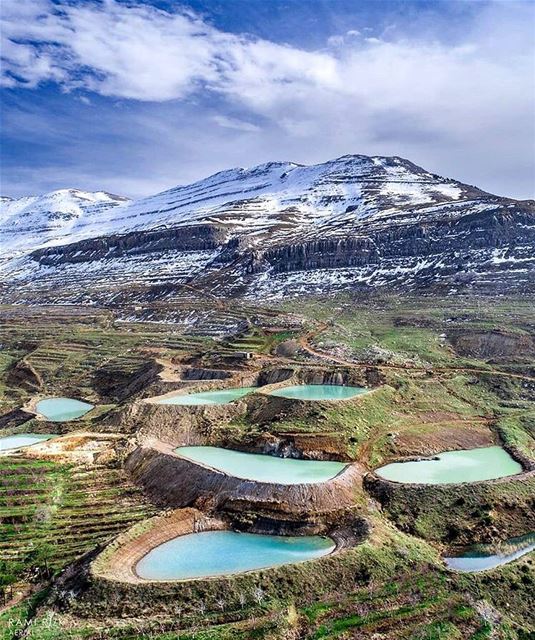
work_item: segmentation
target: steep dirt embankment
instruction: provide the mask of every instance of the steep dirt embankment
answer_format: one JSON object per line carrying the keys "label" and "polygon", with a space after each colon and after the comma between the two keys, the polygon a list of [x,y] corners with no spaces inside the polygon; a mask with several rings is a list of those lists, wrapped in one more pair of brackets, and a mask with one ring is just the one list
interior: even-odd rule
{"label": "steep dirt embankment", "polygon": [[364,477],[364,486],[381,504],[388,517],[403,531],[431,540],[455,544],[471,544],[509,538],[535,530],[535,471],[531,470],[517,475],[488,481],[443,485],[397,483],[369,474]]}
{"label": "steep dirt embankment", "polygon": [[114,402],[120,402],[138,393],[158,379],[159,374],[162,368],[157,362],[151,359],[145,362],[141,362],[137,364],[129,371],[117,366],[115,362],[106,363],[93,373],[91,383],[94,390],[102,399]]}
{"label": "steep dirt embankment", "polygon": [[221,428],[232,420],[246,414],[247,406],[243,400],[224,405],[207,405],[191,406],[156,404],[145,402],[138,402],[128,405],[109,420],[109,424],[114,426],[116,430],[136,434],[137,442],[144,443],[147,439],[158,440],[177,446],[184,445],[198,445],[211,444],[216,441]]}
{"label": "steep dirt embankment", "polygon": [[231,514],[239,520],[243,520],[246,513],[248,523],[256,522],[260,528],[278,531],[287,528],[300,531],[320,530],[324,521],[333,521],[344,512],[353,509],[362,497],[362,468],[357,464],[350,465],[334,478],[322,483],[291,485],[272,483],[261,483],[229,476],[221,472],[192,462],[174,454],[171,446],[154,441],[151,446],[140,447],[133,452],[126,461],[126,467],[137,484],[141,485],[152,500],[160,506],[176,508],[194,505],[207,511]]}
{"label": "steep dirt embankment", "polygon": [[472,357],[487,360],[496,360],[516,358],[528,359],[535,355],[535,343],[533,337],[526,333],[515,333],[497,329],[485,331],[481,330],[453,329],[448,332],[448,339],[455,349],[461,356]]}

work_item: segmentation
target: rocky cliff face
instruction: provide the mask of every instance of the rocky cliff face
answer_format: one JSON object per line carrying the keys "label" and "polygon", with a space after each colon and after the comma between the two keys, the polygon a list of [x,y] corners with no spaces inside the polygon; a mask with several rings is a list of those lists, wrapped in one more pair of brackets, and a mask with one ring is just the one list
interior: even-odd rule
{"label": "rocky cliff face", "polygon": [[49,265],[53,266],[68,263],[90,262],[98,260],[112,260],[126,256],[135,256],[143,254],[156,254],[161,252],[184,251],[213,251],[223,246],[226,240],[226,235],[223,229],[210,226],[193,226],[173,229],[140,231],[83,240],[62,246],[45,247],[32,252],[31,257],[42,265]]}
{"label": "rocky cliff face", "polygon": [[115,303],[132,290],[136,301],[180,298],[186,284],[189,289],[216,291],[218,295],[262,298],[354,288],[383,287],[418,289],[440,286],[449,290],[473,289],[495,293],[501,290],[531,292],[535,287],[535,203],[496,197],[467,185],[435,175],[401,158],[346,156],[326,163],[307,167],[288,163],[271,163],[250,169],[233,169],[134,203],[95,193],[73,212],[73,191],[68,198],[54,198],[54,216],[42,211],[48,196],[27,201],[19,216],[27,223],[15,225],[17,207],[11,202],[3,203],[4,213],[0,213],[0,235],[5,248],[0,274],[7,301],[85,302]]}

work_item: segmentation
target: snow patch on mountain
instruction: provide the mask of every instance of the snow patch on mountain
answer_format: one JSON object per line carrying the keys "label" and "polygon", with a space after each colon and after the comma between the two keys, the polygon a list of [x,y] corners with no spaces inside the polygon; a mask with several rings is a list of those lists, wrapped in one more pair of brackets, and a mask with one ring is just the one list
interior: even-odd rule
{"label": "snow patch on mountain", "polygon": [[252,235],[251,241],[256,242],[266,236],[289,229],[319,227],[338,222],[356,221],[396,209],[459,200],[467,195],[465,186],[429,173],[401,158],[372,157],[352,155],[316,165],[306,166],[288,162],[271,162],[248,169],[239,168],[223,171],[189,185],[176,187],[162,193],[133,202],[102,192],[91,193],[74,190],[60,190],[38,197],[30,197],[0,203],[0,245],[5,255],[34,250],[39,247],[70,243],[84,239],[144,230],[196,224],[216,224],[229,229],[233,235]]}
{"label": "snow patch on mountain", "polygon": [[0,254],[5,257],[32,250],[38,246],[58,244],[71,234],[77,224],[84,220],[86,224],[95,224],[101,213],[110,211],[112,207],[127,203],[128,199],[101,191],[89,192],[72,189],[60,189],[41,196],[30,196],[17,199],[1,199],[0,204]]}
{"label": "snow patch on mountain", "polygon": [[189,185],[184,185],[135,201],[100,192],[61,190],[43,196],[0,200],[0,280],[6,300],[31,303],[35,301],[119,304],[128,301],[172,300],[203,289],[217,296],[247,296],[255,299],[344,289],[388,286],[407,289],[432,286],[527,290],[535,284],[533,204],[494,196],[469,185],[435,175],[402,158],[352,155],[308,167],[289,162],[270,162],[255,167],[227,169]]}

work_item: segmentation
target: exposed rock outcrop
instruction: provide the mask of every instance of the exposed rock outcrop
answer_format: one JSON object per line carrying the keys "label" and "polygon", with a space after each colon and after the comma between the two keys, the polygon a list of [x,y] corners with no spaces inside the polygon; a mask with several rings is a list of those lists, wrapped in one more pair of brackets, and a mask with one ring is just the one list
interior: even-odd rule
{"label": "exposed rock outcrop", "polygon": [[226,242],[226,232],[216,226],[200,225],[173,229],[162,229],[139,231],[128,233],[87,239],[64,246],[57,246],[36,250],[32,255],[35,260],[45,265],[56,265],[66,263],[80,263],[103,259],[115,259],[127,255],[133,255],[159,253],[172,250],[185,251],[200,251],[216,249]]}
{"label": "exposed rock outcrop", "polygon": [[236,371],[220,369],[212,369],[192,367],[186,367],[182,369],[182,378],[185,380],[221,380],[231,378],[235,373]]}

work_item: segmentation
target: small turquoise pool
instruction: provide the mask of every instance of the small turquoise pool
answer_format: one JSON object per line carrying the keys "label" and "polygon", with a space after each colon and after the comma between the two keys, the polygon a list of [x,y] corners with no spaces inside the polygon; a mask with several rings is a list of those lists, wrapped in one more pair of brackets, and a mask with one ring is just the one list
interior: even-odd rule
{"label": "small turquoise pool", "polygon": [[464,552],[458,556],[454,557],[446,557],[444,560],[449,568],[463,572],[475,572],[487,570],[513,561],[534,550],[535,550],[535,531],[523,536],[511,538],[503,542],[493,545],[476,545],[466,548]]}
{"label": "small turquoise pool", "polygon": [[155,401],[158,404],[189,405],[210,405],[227,404],[248,394],[255,390],[255,387],[242,387],[235,388],[186,394],[178,394]]}
{"label": "small turquoise pool", "polygon": [[261,482],[268,482],[289,485],[295,484],[324,482],[334,477],[347,466],[343,463],[332,461],[321,461],[284,458],[260,454],[246,453],[222,448],[206,446],[187,446],[178,448],[174,451],[182,457],[212,468],[235,477]]}
{"label": "small turquoise pool", "polygon": [[326,555],[334,550],[335,544],[331,539],[319,536],[290,537],[253,534],[228,531],[210,531],[179,536],[153,549],[139,561],[135,569],[140,578],[148,580],[181,580],[229,575],[259,569],[300,562]]}
{"label": "small turquoise pool", "polygon": [[287,398],[311,401],[332,400],[342,400],[352,398],[367,392],[369,390],[361,387],[334,385],[321,385],[307,384],[305,385],[298,385],[286,387],[272,391],[270,395]]}
{"label": "small turquoise pool", "polygon": [[49,398],[39,401],[36,406],[36,411],[42,415],[48,420],[54,422],[62,422],[76,419],[84,415],[94,408],[94,405],[74,399],[61,397]]}
{"label": "small turquoise pool", "polygon": [[396,482],[430,484],[445,484],[489,480],[517,474],[522,471],[521,465],[512,458],[509,453],[499,446],[468,450],[450,451],[438,455],[437,459],[394,463],[379,468],[374,472],[379,476]]}
{"label": "small turquoise pool", "polygon": [[4,451],[14,449],[30,446],[55,437],[53,434],[38,434],[26,433],[24,434],[20,434],[8,436],[0,438],[0,451]]}

